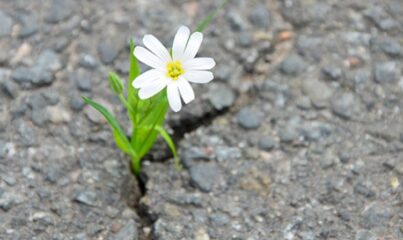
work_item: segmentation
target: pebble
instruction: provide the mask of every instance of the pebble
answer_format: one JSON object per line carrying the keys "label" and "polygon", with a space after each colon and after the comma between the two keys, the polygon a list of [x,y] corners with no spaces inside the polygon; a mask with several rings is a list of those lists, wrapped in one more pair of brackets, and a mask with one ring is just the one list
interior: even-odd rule
{"label": "pebble", "polygon": [[79,112],[80,111],[85,107],[85,103],[78,93],[73,93],[70,98],[69,103],[70,108],[75,111]]}
{"label": "pebble", "polygon": [[282,128],[279,131],[279,133],[280,141],[286,143],[291,143],[298,140],[299,136],[299,134],[298,130],[294,127],[287,127],[289,126]]}
{"label": "pebble", "polygon": [[309,96],[310,99],[313,105],[318,108],[322,108],[326,107],[329,103],[330,98],[333,96],[333,89],[331,88],[325,83],[321,81],[314,79],[308,79],[302,82],[302,91]]}
{"label": "pebble", "polygon": [[329,66],[325,66],[322,70],[325,75],[332,80],[336,81],[337,80],[342,76],[342,71],[339,67],[330,65]]}
{"label": "pebble", "polygon": [[26,67],[19,67],[15,69],[11,76],[11,78],[15,81],[20,84],[30,82],[32,78],[33,73],[32,73],[31,69],[30,69]]}
{"label": "pebble", "polygon": [[217,81],[222,81],[226,82],[230,80],[232,72],[233,71],[231,67],[227,65],[219,65],[221,66],[217,66],[216,70],[215,68],[215,72],[214,76]]}
{"label": "pebble", "polygon": [[344,163],[348,163],[351,158],[350,154],[348,152],[344,151],[340,151],[339,154],[339,158],[340,162]]}
{"label": "pebble", "polygon": [[245,108],[241,109],[237,115],[237,121],[240,126],[246,129],[257,129],[261,126],[262,120],[261,116],[256,111],[249,107],[243,107]]}
{"label": "pebble", "polygon": [[367,229],[371,229],[376,227],[385,226],[393,216],[393,212],[388,208],[390,207],[379,204],[375,204],[375,205],[371,207],[364,212],[361,217],[360,224],[363,227]]}
{"label": "pebble", "polygon": [[240,31],[240,30],[244,29],[244,23],[242,17],[235,11],[229,11],[227,15],[227,19],[232,29],[232,30],[236,31]]}
{"label": "pebble", "polygon": [[33,130],[32,127],[28,126],[25,122],[21,120],[22,121],[17,121],[17,129],[19,136],[19,143],[21,143],[24,147],[28,147],[32,146],[38,142],[37,136]]}
{"label": "pebble", "polygon": [[130,219],[129,219],[125,225],[115,234],[111,235],[111,237],[107,239],[112,240],[137,240],[138,238],[137,224],[136,224],[134,220]]}
{"label": "pebble", "polygon": [[33,109],[31,113],[31,119],[33,123],[37,126],[42,127],[47,123],[48,119],[48,117],[46,113],[43,109]]}
{"label": "pebble", "polygon": [[42,52],[41,53],[38,58],[36,63],[36,67],[37,69],[41,69],[41,71],[47,71],[54,72],[60,70],[63,66],[60,60],[60,59],[59,55],[52,50],[48,49],[47,49]]}
{"label": "pebble", "polygon": [[75,1],[56,0],[52,0],[49,8],[45,17],[45,20],[50,23],[57,23],[61,21],[66,19],[72,15],[75,5]]}
{"label": "pebble", "polygon": [[209,216],[209,219],[212,225],[216,227],[222,227],[228,225],[230,221],[227,215],[226,214],[218,213],[214,213]]}
{"label": "pebble", "polygon": [[231,88],[224,84],[218,83],[210,85],[210,86],[208,94],[208,98],[210,102],[216,110],[220,111],[224,109],[232,106],[235,100],[235,94],[233,90]]}
{"label": "pebble", "polygon": [[364,230],[360,230],[356,232],[355,240],[378,240],[378,239],[375,235],[375,234],[370,231]]}
{"label": "pebble", "polygon": [[6,12],[0,11],[0,37],[10,36],[12,30],[13,22],[12,18],[5,13]]}
{"label": "pebble", "polygon": [[244,31],[242,31],[239,35],[239,45],[244,48],[246,48],[251,47],[251,46],[253,43],[253,37],[250,32]]}
{"label": "pebble", "polygon": [[79,66],[92,70],[96,68],[97,64],[97,62],[95,58],[92,55],[88,54],[80,54],[78,62]]}
{"label": "pebble", "polygon": [[270,136],[265,136],[267,137],[263,137],[259,140],[258,145],[261,150],[269,151],[273,149],[275,147],[276,143],[274,139]]}
{"label": "pebble", "polygon": [[181,160],[184,166],[188,168],[193,165],[196,161],[201,160],[207,161],[210,159],[209,157],[202,149],[194,147],[192,147],[184,150],[184,151],[181,155]]}
{"label": "pebble", "polygon": [[296,54],[290,54],[280,65],[280,70],[285,74],[294,76],[304,71],[306,67],[305,61],[298,55]]}
{"label": "pebble", "polygon": [[271,15],[269,11],[267,6],[263,5],[258,5],[251,11],[250,18],[251,23],[258,27],[263,28],[267,28],[270,26],[271,20]]}
{"label": "pebble", "polygon": [[337,96],[333,99],[332,104],[332,109],[335,115],[336,115],[344,119],[348,120],[352,118],[354,114],[354,110],[355,98],[353,94],[351,93],[344,93],[340,96]]}
{"label": "pebble", "polygon": [[396,63],[394,62],[386,62],[382,63],[378,63],[375,67],[375,80],[376,82],[381,84],[388,83],[396,82],[398,79],[398,68]]}
{"label": "pebble", "polygon": [[358,194],[362,195],[367,198],[371,198],[375,196],[375,192],[370,189],[366,186],[360,183],[358,183],[358,184],[354,186],[354,192]]}
{"label": "pebble", "polygon": [[50,106],[52,107],[47,107],[47,114],[51,122],[56,124],[65,123],[69,122],[71,120],[71,116],[69,112],[70,111],[68,111],[62,107],[58,106]]}
{"label": "pebble", "polygon": [[73,199],[76,201],[79,203],[81,203],[90,206],[95,206],[96,204],[96,202],[97,196],[95,192],[87,190],[83,190],[83,191],[78,192],[75,198]]}
{"label": "pebble", "polygon": [[397,57],[401,55],[403,51],[402,47],[401,46],[398,42],[391,38],[385,38],[380,41],[379,46],[386,54],[392,57]]}
{"label": "pebble", "polygon": [[17,98],[18,97],[19,89],[18,85],[14,82],[9,80],[5,80],[5,81],[0,83],[1,88],[3,92],[7,94],[7,95],[13,99]]}
{"label": "pebble", "polygon": [[109,64],[113,62],[117,57],[119,53],[118,50],[115,45],[105,41],[99,43],[97,49],[98,49],[98,53],[101,60],[104,64]]}
{"label": "pebble", "polygon": [[15,206],[23,202],[24,200],[23,196],[19,194],[12,192],[5,191],[7,192],[3,192],[0,196],[0,208],[4,210],[4,211],[8,211],[14,207]]}
{"label": "pebble", "polygon": [[82,91],[91,91],[92,87],[92,79],[91,75],[88,71],[84,71],[80,70],[79,71],[72,75],[72,77],[73,77],[78,89]]}
{"label": "pebble", "polygon": [[193,186],[204,192],[210,192],[217,183],[217,182],[221,176],[221,172],[219,171],[218,166],[211,164],[196,164],[192,166],[189,169],[191,181],[190,182]]}
{"label": "pebble", "polygon": [[20,21],[22,26],[18,36],[21,38],[26,38],[31,36],[35,34],[38,30],[38,25],[37,18],[34,13],[26,13],[28,14],[23,14],[19,16],[18,17],[19,21]]}

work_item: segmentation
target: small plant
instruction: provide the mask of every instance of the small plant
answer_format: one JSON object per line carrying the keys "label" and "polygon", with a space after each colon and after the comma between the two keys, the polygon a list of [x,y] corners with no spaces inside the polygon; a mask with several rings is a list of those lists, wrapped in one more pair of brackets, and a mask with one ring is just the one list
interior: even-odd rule
{"label": "small plant", "polygon": [[[174,157],[176,166],[180,169],[180,163],[174,142],[163,126],[169,107],[176,113],[182,108],[182,101],[187,104],[194,100],[195,96],[190,83],[209,83],[214,77],[210,71],[215,65],[215,61],[211,58],[195,57],[203,40],[203,31],[211,22],[217,14],[226,4],[229,0],[225,0],[201,22],[194,33],[190,34],[189,28],[181,26],[175,36],[171,50],[166,48],[159,40],[151,35],[145,35],[143,39],[144,47],[139,46],[135,47],[133,40],[130,41],[130,69],[126,89],[126,94],[123,82],[118,75],[113,72],[109,73],[109,85],[127,110],[132,127],[132,131],[129,138],[111,113],[103,106],[87,97],[83,97],[84,101],[102,114],[110,125],[116,145],[122,151],[130,156],[133,174],[139,175],[141,171],[141,160],[148,153],[159,136],[163,138],[169,147]],[[151,70],[141,73],[138,61],[150,66]]]}

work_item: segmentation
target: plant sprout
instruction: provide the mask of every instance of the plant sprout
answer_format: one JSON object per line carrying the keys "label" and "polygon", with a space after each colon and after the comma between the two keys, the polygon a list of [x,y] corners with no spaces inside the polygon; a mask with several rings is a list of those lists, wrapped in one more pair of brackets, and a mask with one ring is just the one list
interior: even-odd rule
{"label": "plant sprout", "polygon": [[[163,126],[169,107],[176,113],[182,108],[182,100],[186,104],[191,102],[195,97],[193,90],[189,82],[196,83],[209,83],[214,77],[210,71],[215,65],[215,61],[211,58],[195,57],[203,39],[203,32],[222,8],[226,5],[229,0],[225,0],[215,9],[199,24],[194,33],[190,35],[190,29],[181,25],[174,39],[172,49],[166,49],[158,39],[151,35],[144,35],[143,42],[146,48],[139,46],[135,47],[133,40],[130,41],[130,68],[125,95],[123,82],[118,75],[113,72],[109,73],[109,85],[127,110],[132,127],[132,131],[129,138],[116,119],[105,107],[89,98],[83,97],[84,101],[102,114],[111,128],[117,147],[131,157],[131,167],[134,174],[139,175],[141,171],[141,160],[148,153],[159,136],[163,138],[173,154],[177,168],[181,167],[174,142]],[[138,61],[150,66],[151,70],[141,73]]]}

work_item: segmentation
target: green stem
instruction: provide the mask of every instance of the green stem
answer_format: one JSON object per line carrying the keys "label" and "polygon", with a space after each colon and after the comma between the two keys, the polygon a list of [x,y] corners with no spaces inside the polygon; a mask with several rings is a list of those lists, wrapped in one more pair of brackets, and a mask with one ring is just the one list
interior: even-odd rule
{"label": "green stem", "polygon": [[131,166],[133,173],[137,176],[139,176],[141,172],[141,159],[137,157],[133,156],[132,157]]}
{"label": "green stem", "polygon": [[199,24],[196,29],[197,32],[203,32],[210,24],[212,20],[216,17],[220,10],[222,10],[230,0],[223,0],[219,6],[210,12],[206,18],[201,22]]}

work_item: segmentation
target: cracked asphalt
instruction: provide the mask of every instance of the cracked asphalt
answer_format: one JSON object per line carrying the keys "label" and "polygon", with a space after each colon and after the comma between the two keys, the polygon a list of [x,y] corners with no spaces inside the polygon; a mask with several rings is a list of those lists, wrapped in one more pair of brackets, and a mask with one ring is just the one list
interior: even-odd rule
{"label": "cracked asphalt", "polygon": [[167,126],[176,139],[184,169],[178,172],[163,141],[158,142],[151,154],[144,159],[142,176],[138,180],[130,174],[128,159],[115,147],[108,127],[102,117],[82,102],[81,96],[89,96],[107,106],[126,127],[129,123],[118,100],[108,88],[107,72],[114,69],[123,79],[128,75],[128,41],[132,36],[138,44],[145,33],[152,33],[169,46],[178,27],[183,24],[193,28],[219,2],[184,0],[124,0],[118,1],[96,0],[0,0],[0,239],[32,239],[191,240],[313,240],[317,239],[392,240],[403,239],[403,76],[403,3],[399,0],[336,1],[332,0],[233,0],[206,31],[200,55],[215,58],[217,65],[214,71],[215,79],[211,84],[195,86],[196,99],[177,114],[169,113]]}

